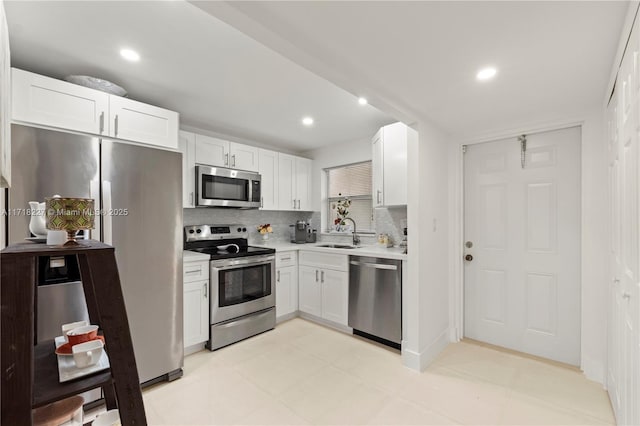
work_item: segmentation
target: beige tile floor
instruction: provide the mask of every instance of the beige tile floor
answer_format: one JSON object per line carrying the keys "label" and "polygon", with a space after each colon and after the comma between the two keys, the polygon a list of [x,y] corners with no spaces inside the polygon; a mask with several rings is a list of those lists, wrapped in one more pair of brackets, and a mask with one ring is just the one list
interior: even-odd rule
{"label": "beige tile floor", "polygon": [[184,378],[145,389],[144,397],[148,420],[150,425],[202,425],[235,424],[258,425],[348,424],[397,425],[445,425],[452,424],[495,425],[588,425],[614,424],[614,420],[607,395],[600,384],[586,380],[579,371],[465,342],[450,345],[424,373],[417,373],[402,366],[399,354],[358,338],[329,329],[301,319],[294,319],[279,325],[274,330],[214,352],[202,351],[185,358]]}

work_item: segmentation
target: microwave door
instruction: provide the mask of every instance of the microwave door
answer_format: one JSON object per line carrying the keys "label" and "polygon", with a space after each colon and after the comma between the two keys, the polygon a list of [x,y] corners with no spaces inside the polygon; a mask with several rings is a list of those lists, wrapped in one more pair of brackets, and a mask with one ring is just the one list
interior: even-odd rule
{"label": "microwave door", "polygon": [[260,175],[255,173],[202,165],[196,165],[196,180],[197,186],[196,190],[198,206],[230,207],[241,208],[259,208],[259,194],[256,202],[252,187],[255,182],[260,182]]}

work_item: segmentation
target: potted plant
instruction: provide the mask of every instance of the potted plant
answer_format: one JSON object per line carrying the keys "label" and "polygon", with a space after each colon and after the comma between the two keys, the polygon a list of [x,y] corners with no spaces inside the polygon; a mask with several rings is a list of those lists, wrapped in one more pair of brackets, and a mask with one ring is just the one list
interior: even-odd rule
{"label": "potted plant", "polygon": [[[335,230],[339,232],[348,231],[345,221],[349,214],[349,209],[351,204],[351,200],[346,197],[345,198],[336,202],[332,205],[332,209],[336,210],[336,217],[334,221]],[[340,197],[342,195],[339,193]]]}
{"label": "potted plant", "polygon": [[269,234],[273,232],[273,229],[270,224],[262,224],[257,226],[257,229],[262,236],[263,241],[267,241],[269,238]]}

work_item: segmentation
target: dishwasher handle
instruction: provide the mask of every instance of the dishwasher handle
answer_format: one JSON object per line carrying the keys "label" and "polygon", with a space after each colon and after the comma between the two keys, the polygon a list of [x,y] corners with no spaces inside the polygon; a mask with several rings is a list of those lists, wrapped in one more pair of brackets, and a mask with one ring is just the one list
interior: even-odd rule
{"label": "dishwasher handle", "polygon": [[350,264],[353,265],[366,267],[378,269],[389,270],[396,270],[398,269],[396,265],[380,264],[366,262],[350,261]]}

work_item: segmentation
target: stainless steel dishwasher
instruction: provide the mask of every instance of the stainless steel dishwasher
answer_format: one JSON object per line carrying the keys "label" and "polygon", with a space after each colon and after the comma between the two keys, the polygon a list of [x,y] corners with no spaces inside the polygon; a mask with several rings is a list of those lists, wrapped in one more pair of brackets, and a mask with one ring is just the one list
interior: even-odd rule
{"label": "stainless steel dishwasher", "polygon": [[354,329],[354,333],[399,349],[402,338],[402,306],[401,261],[381,258],[358,256],[349,256],[349,299],[348,326]]}

